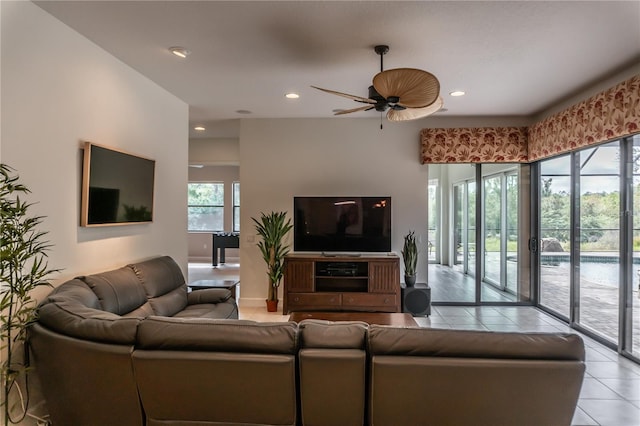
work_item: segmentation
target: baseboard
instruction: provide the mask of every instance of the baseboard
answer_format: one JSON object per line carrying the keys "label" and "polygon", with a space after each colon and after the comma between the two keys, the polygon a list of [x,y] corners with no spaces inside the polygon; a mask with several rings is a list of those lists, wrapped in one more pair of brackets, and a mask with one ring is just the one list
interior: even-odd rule
{"label": "baseboard", "polygon": [[265,299],[263,298],[245,298],[241,297],[238,301],[238,305],[241,307],[265,307]]}
{"label": "baseboard", "polygon": [[[189,256],[188,258],[188,262],[193,263],[207,263],[211,264],[212,263],[212,259],[209,255],[209,257],[203,256]],[[231,256],[226,256],[226,263],[234,264],[238,264],[240,263],[240,259],[239,257]]]}

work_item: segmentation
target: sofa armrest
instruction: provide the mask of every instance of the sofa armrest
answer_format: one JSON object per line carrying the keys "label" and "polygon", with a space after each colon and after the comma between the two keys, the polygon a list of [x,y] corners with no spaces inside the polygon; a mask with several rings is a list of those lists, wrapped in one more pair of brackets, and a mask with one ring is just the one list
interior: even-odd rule
{"label": "sofa armrest", "polygon": [[231,293],[228,289],[220,288],[212,288],[208,289],[203,289],[195,291],[191,291],[187,296],[187,304],[190,305],[212,303],[221,303],[226,301],[231,298]]}

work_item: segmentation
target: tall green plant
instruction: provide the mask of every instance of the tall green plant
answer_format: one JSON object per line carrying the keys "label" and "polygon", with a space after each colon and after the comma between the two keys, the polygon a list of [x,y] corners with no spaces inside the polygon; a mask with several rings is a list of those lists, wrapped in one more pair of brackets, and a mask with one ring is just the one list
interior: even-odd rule
{"label": "tall green plant", "polygon": [[9,402],[12,391],[17,390],[22,398],[18,381],[21,377],[26,379],[28,366],[23,357],[17,357],[17,350],[25,347],[28,327],[36,320],[36,302],[32,297],[32,291],[41,286],[51,286],[45,277],[58,270],[49,269],[46,259],[50,245],[43,239],[46,233],[37,230],[43,218],[38,216],[30,217],[27,210],[33,205],[20,199],[20,194],[26,194],[30,192],[28,188],[18,182],[19,178],[11,167],[0,163],[0,340],[1,344],[0,348],[6,355],[0,364],[0,379],[4,393],[3,410],[4,424],[20,422],[24,419],[28,405],[28,394],[22,404],[22,412],[17,420],[11,417],[12,409]]}
{"label": "tall green plant", "polygon": [[260,221],[254,218],[255,228],[258,234],[262,239],[257,244],[267,265],[267,274],[269,278],[269,287],[267,300],[274,301],[278,299],[277,295],[277,291],[284,273],[284,258],[289,251],[289,246],[284,244],[283,240],[292,227],[291,220],[286,218],[286,212],[272,212],[268,214],[261,213]]}
{"label": "tall green plant", "polygon": [[401,251],[403,258],[405,269],[405,276],[415,276],[417,269],[418,253],[418,249],[416,240],[415,231],[410,231],[404,238],[404,245],[402,251]]}

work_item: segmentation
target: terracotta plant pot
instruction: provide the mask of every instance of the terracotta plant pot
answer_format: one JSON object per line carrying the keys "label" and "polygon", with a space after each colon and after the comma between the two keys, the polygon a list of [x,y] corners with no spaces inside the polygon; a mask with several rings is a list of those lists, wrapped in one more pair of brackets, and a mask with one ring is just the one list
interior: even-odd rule
{"label": "terracotta plant pot", "polygon": [[266,300],[267,307],[267,311],[270,312],[277,312],[278,300]]}

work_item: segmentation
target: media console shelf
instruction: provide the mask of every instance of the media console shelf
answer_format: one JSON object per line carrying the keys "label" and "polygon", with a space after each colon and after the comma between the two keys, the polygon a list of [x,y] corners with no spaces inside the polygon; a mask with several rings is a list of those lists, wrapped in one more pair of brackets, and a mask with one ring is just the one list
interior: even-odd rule
{"label": "media console shelf", "polygon": [[315,311],[313,310],[400,312],[400,297],[399,259],[398,255],[368,255],[348,256],[344,255],[332,257],[310,254],[294,254],[286,255],[284,262],[284,283],[283,310],[285,314],[294,311]]}

